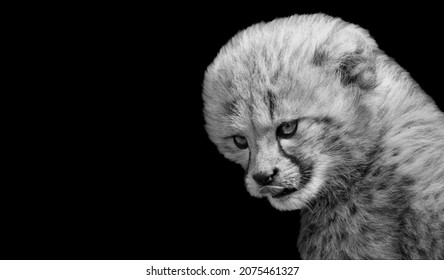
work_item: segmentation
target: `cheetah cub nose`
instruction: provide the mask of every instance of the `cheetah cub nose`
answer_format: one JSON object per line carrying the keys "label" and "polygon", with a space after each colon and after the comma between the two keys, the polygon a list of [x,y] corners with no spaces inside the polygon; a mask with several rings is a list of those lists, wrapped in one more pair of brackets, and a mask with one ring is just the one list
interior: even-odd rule
{"label": "cheetah cub nose", "polygon": [[255,181],[260,185],[262,186],[266,185],[271,184],[278,172],[278,170],[276,167],[273,171],[273,173],[267,173],[263,172],[257,173],[252,176]]}

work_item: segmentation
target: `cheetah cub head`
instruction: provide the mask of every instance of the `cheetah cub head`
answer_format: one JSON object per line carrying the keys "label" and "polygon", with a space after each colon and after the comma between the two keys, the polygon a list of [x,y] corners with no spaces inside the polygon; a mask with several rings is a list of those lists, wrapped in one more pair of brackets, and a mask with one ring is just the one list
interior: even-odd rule
{"label": "cheetah cub head", "polygon": [[254,197],[266,197],[275,208],[282,210],[302,209],[326,191],[341,188],[343,180],[354,180],[365,165],[372,150],[376,135],[369,106],[371,97],[377,86],[376,63],[376,44],[362,28],[328,16],[317,14],[292,17],[255,25],[239,33],[224,46],[206,72],[203,89],[204,111],[207,132],[210,138],[225,157],[241,165],[246,171],[245,182],[248,192]]}

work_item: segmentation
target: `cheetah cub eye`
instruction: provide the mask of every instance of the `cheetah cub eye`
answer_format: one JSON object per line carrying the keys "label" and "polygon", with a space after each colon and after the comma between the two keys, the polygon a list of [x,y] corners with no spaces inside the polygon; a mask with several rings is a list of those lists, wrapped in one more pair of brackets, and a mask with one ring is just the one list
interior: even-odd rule
{"label": "cheetah cub eye", "polygon": [[240,149],[244,149],[248,148],[248,143],[246,138],[242,136],[236,135],[237,136],[233,136],[233,141],[236,146]]}
{"label": "cheetah cub eye", "polygon": [[277,128],[276,133],[277,137],[286,139],[290,138],[296,133],[298,125],[298,120],[294,120],[289,122],[284,122]]}

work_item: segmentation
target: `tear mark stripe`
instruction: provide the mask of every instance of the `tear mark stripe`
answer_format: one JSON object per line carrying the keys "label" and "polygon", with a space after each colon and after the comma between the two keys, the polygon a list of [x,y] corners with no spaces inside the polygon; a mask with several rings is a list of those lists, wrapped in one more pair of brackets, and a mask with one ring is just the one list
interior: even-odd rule
{"label": "tear mark stripe", "polygon": [[312,177],[313,167],[313,163],[308,162],[310,163],[307,164],[303,163],[300,159],[292,155],[287,154],[283,149],[280,143],[278,143],[280,153],[285,157],[289,159],[292,163],[298,167],[300,172],[300,180],[298,188],[301,189],[306,186],[309,181],[310,183],[310,181]]}

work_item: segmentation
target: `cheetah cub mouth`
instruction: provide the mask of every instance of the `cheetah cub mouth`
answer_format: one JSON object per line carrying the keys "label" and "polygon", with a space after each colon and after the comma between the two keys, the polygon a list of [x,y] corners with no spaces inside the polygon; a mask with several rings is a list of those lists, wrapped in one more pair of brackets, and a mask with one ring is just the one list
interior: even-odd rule
{"label": "cheetah cub mouth", "polygon": [[279,199],[289,196],[291,194],[296,192],[298,190],[295,188],[289,188],[281,186],[271,185],[267,186],[264,186],[259,189],[259,193],[263,195],[265,195],[270,194],[272,198]]}

